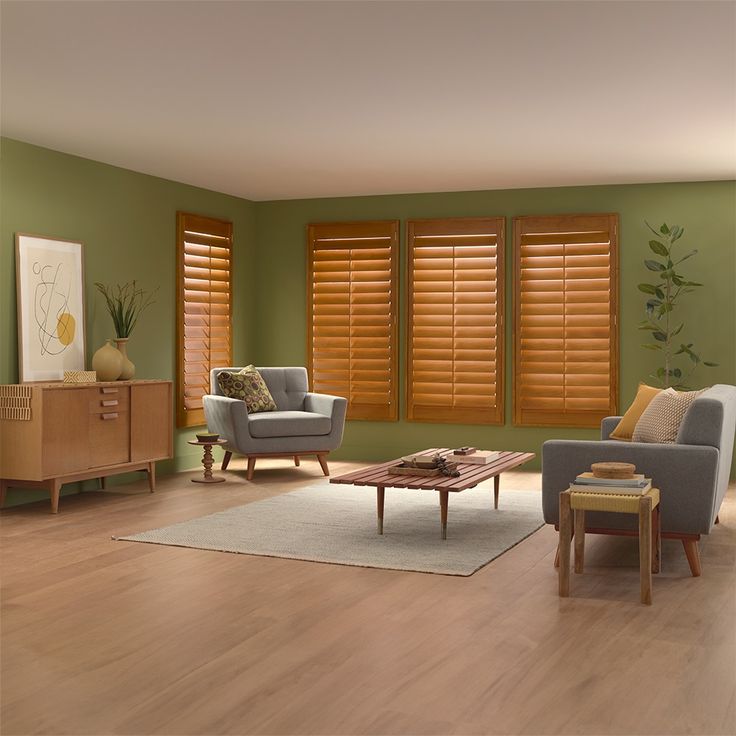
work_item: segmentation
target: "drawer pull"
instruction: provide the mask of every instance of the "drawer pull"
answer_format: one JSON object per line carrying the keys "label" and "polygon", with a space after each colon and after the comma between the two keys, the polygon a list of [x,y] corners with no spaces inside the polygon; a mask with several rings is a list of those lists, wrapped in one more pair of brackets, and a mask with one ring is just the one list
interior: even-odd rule
{"label": "drawer pull", "polygon": [[102,420],[113,420],[118,418],[118,413],[116,412],[112,412],[114,413],[102,413],[101,416]]}
{"label": "drawer pull", "polygon": [[101,393],[105,394],[109,394],[118,393],[118,389],[116,388],[112,388],[104,387],[100,389]]}
{"label": "drawer pull", "polygon": [[118,405],[118,401],[119,400],[116,399],[112,400],[105,400],[101,401],[101,405],[105,407],[112,406],[116,406]]}

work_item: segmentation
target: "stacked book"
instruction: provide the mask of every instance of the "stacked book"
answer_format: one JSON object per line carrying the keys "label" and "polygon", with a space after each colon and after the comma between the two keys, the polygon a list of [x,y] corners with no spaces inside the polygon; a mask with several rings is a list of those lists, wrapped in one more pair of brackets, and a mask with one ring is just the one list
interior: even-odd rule
{"label": "stacked book", "polygon": [[575,480],[570,486],[570,490],[578,492],[635,495],[643,495],[651,489],[651,479],[645,478],[643,474],[635,474],[629,478],[616,479],[612,478],[602,478],[594,476],[592,472],[586,472],[577,476]]}

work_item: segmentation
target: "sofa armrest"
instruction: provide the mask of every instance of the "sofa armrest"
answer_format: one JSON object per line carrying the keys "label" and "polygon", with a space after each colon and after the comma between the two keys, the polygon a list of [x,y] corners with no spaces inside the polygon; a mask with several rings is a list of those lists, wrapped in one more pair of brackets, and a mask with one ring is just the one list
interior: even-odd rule
{"label": "sofa armrest", "polygon": [[716,514],[716,483],[720,451],[713,447],[675,444],[655,444],[606,441],[550,440],[544,443],[542,450],[542,486],[544,519],[549,523],[558,523],[559,493],[566,489],[579,473],[589,471],[592,464],[601,461],[621,461],[635,464],[638,472],[644,473],[661,492],[663,531],[697,534],[708,533]]}
{"label": "sofa armrest", "polygon": [[203,396],[203,404],[205,417],[209,431],[219,433],[223,439],[227,440],[226,450],[236,451],[247,446],[250,436],[248,426],[248,413],[245,401],[212,394]]}
{"label": "sofa armrest", "polygon": [[612,431],[613,431],[621,420],[623,416],[610,416],[604,418],[601,422],[601,440],[608,440]]}
{"label": "sofa armrest", "polygon": [[340,421],[344,420],[347,404],[346,398],[331,395],[312,393],[305,394],[304,407],[305,411],[317,413],[329,417],[334,421]]}

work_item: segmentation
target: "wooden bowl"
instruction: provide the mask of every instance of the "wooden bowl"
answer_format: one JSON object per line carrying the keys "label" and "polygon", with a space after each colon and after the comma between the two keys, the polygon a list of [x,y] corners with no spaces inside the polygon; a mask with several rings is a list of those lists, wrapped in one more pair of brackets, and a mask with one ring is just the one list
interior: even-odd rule
{"label": "wooden bowl", "polygon": [[219,433],[200,433],[196,435],[198,442],[216,442],[219,438]]}
{"label": "wooden bowl", "polygon": [[616,462],[600,462],[592,464],[591,469],[594,477],[609,479],[628,479],[634,477],[636,466],[630,463]]}

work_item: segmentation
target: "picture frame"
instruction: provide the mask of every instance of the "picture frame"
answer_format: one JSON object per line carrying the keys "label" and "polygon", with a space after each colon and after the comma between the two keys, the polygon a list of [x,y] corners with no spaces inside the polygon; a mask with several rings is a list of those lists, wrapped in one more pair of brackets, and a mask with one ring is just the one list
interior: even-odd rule
{"label": "picture frame", "polygon": [[85,370],[86,338],[83,250],[82,242],[24,233],[16,233],[16,277],[19,377],[20,382],[41,381],[62,381],[66,370]]}

